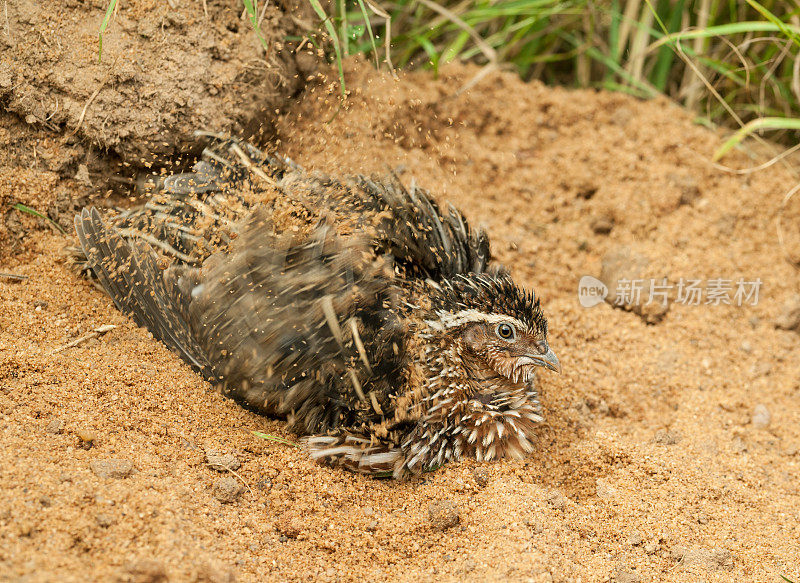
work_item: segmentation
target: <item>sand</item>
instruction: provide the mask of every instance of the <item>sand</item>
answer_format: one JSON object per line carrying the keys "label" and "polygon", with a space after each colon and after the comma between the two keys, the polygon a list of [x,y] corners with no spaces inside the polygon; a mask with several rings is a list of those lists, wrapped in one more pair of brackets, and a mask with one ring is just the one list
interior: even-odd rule
{"label": "sand", "polygon": [[[336,174],[396,170],[461,208],[472,222],[487,227],[497,256],[522,284],[537,290],[550,321],[550,344],[562,362],[564,374],[540,376],[545,416],[533,455],[521,461],[451,463],[418,479],[401,482],[372,479],[313,464],[300,449],[253,436],[255,430],[294,440],[281,421],[258,417],[219,395],[176,356],[120,314],[105,295],[67,269],[61,249],[72,240],[33,217],[7,213],[0,271],[28,277],[0,280],[0,581],[423,581],[776,581],[800,578],[800,336],[774,325],[800,286],[800,274],[785,256],[800,239],[800,202],[789,202],[784,217],[785,249],[778,242],[775,223],[782,198],[797,180],[781,163],[751,174],[726,172],[709,161],[723,134],[692,124],[692,116],[663,100],[641,102],[620,94],[546,87],[503,73],[489,75],[463,94],[455,95],[479,69],[452,65],[436,79],[424,72],[402,75],[399,82],[355,61],[348,66],[349,100],[340,108],[335,82],[317,77],[276,122],[277,147],[305,166]],[[641,257],[646,278],[762,280],[758,305],[685,305],[674,302],[656,320],[603,303],[587,309],[578,302],[578,282],[583,275],[600,276],[603,260],[621,248]],[[29,152],[4,156],[0,198],[47,206],[65,189],[77,196],[92,192],[36,165]],[[723,162],[740,170],[763,162],[738,152]],[[71,348],[57,350],[105,324],[116,328]],[[26,128],[7,119],[2,127],[8,141]]]}

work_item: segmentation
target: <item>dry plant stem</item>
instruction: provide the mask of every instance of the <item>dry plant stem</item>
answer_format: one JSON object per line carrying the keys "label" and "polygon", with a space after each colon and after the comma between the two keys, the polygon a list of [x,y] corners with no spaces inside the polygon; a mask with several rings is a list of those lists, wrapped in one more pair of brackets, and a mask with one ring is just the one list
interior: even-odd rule
{"label": "dry plant stem", "polygon": [[800,183],[799,183],[787,193],[782,200],[776,218],[776,226],[778,241],[785,257],[791,266],[800,272],[800,266],[798,266],[786,249],[785,240],[782,227],[782,220],[783,214],[788,203],[800,188]]}
{"label": "dry plant stem", "polygon": [[[766,101],[765,96],[767,83],[771,81],[776,69],[780,66],[783,60],[789,53],[790,48],[792,48],[793,44],[791,40],[786,40],[783,44],[780,55],[774,58],[774,61],[763,77],[759,86],[759,109],[764,110]],[[791,112],[785,110],[785,115],[789,116]],[[782,42],[778,39],[775,39],[775,42]]]}
{"label": "dry plant stem", "polygon": [[[701,97],[700,87],[691,76],[691,72],[688,68],[684,71],[683,82],[689,84],[689,88],[686,96],[686,104],[689,109],[696,109]],[[710,14],[710,0],[701,0],[698,10],[697,28],[702,29],[707,27]],[[692,48],[695,54],[701,54],[706,40],[701,37],[694,39]]]}
{"label": "dry plant stem", "polygon": [[418,0],[423,4],[432,10],[439,13],[448,18],[455,24],[470,35],[478,47],[487,59],[491,62],[497,62],[497,54],[495,50],[485,42],[481,36],[473,28],[454,13],[446,8],[429,0]]}
{"label": "dry plant stem", "polygon": [[798,101],[800,101],[800,53],[797,54],[793,62],[792,74],[792,80],[791,85],[793,94]]}
{"label": "dry plant stem", "polygon": [[391,60],[391,16],[384,10],[380,7],[372,3],[368,0],[365,0],[368,7],[377,15],[384,19],[385,23],[385,59],[390,73],[395,80],[399,79]]}
{"label": "dry plant stem", "polygon": [[238,478],[247,488],[251,495],[253,494],[253,491],[250,485],[244,479],[240,474],[231,468],[226,468],[227,470],[228,471]]}
{"label": "dry plant stem", "polygon": [[631,55],[628,62],[627,68],[633,79],[638,82],[643,81],[644,77],[643,73],[644,69],[647,45],[649,37],[649,30],[652,29],[654,22],[654,13],[645,5],[641,27],[637,29],[631,45]]}
{"label": "dry plant stem", "polygon": [[8,38],[11,39],[10,27],[10,23],[8,13],[8,5],[7,0],[4,0],[4,5],[5,27],[5,33]]}
{"label": "dry plant stem", "polygon": [[634,23],[638,21],[638,16],[640,12],[641,4],[641,0],[629,0],[626,5],[624,13],[620,24],[618,46],[614,57],[615,61],[620,62],[623,49],[626,45]]}
{"label": "dry plant stem", "polygon": [[499,69],[497,62],[491,62],[486,65],[464,85],[456,91],[455,95],[458,96],[468,91],[480,82],[484,78],[491,73]]}
{"label": "dry plant stem", "polygon": [[94,331],[83,336],[61,347],[54,349],[50,354],[55,354],[80,345],[91,339],[96,338],[116,328],[116,325],[102,325],[94,330]]}
{"label": "dry plant stem", "polygon": [[[755,167],[742,169],[735,169],[715,162],[711,162],[712,166],[717,169],[732,174],[736,174],[740,175],[745,174],[749,174],[766,169],[767,168],[782,160],[800,149],[800,144],[796,145],[783,151],[769,160]],[[792,169],[791,165],[788,169]]]}
{"label": "dry plant stem", "polygon": [[269,0],[267,0],[264,4],[264,5],[259,16],[257,23],[257,27],[260,28],[262,23],[264,19],[267,8],[269,5]]}
{"label": "dry plant stem", "polygon": [[696,65],[686,55],[682,47],[680,40],[677,40],[675,44],[679,57],[694,71],[697,76],[703,83],[709,91],[720,103],[737,123],[740,127],[744,125],[744,123],[741,119],[702,73]]}

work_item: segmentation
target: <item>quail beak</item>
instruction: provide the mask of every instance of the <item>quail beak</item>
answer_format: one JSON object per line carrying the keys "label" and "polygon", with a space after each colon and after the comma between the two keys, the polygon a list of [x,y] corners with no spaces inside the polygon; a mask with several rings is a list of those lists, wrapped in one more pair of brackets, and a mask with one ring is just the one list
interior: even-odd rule
{"label": "quail beak", "polygon": [[547,352],[543,354],[529,355],[529,358],[534,361],[535,365],[544,367],[560,374],[561,372],[561,365],[558,359],[552,350],[548,348]]}

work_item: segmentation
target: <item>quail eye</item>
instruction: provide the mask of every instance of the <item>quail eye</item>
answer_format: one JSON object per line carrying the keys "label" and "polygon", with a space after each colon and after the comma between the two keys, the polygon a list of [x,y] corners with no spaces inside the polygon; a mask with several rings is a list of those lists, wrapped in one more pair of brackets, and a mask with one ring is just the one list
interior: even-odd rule
{"label": "quail eye", "polygon": [[499,337],[504,340],[511,341],[515,340],[516,335],[515,328],[511,325],[507,323],[502,323],[497,326],[496,332]]}

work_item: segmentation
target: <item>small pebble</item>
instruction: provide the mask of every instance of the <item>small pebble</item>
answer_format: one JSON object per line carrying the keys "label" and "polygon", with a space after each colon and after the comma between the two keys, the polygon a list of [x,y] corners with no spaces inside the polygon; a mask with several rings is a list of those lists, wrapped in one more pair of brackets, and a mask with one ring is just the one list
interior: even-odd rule
{"label": "small pebble", "polygon": [[610,233],[613,228],[615,223],[613,218],[607,215],[603,215],[594,219],[591,224],[591,227],[594,233],[604,235]]}
{"label": "small pebble", "polygon": [[59,434],[63,432],[64,425],[64,421],[57,418],[52,418],[45,427],[45,431],[50,434]]}
{"label": "small pebble", "polygon": [[155,560],[147,559],[143,559],[130,564],[126,569],[126,576],[122,577],[121,580],[137,583],[167,583],[169,579],[165,568],[163,564]]}
{"label": "small pebble", "polygon": [[35,530],[35,526],[32,522],[23,520],[17,526],[17,532],[19,537],[31,537]]}
{"label": "small pebble", "polygon": [[587,200],[592,198],[596,194],[598,190],[598,186],[592,183],[588,182],[584,182],[579,184],[576,189],[578,197]]}
{"label": "small pebble", "polygon": [[191,580],[197,583],[236,583],[236,575],[233,570],[220,566],[218,567],[207,563],[199,566],[194,574],[194,578]]}
{"label": "small pebble", "polygon": [[614,577],[614,583],[639,583],[641,580],[637,574],[627,570],[623,569],[619,569]]}
{"label": "small pebble", "polygon": [[546,500],[550,506],[557,510],[564,510],[566,506],[567,500],[565,496],[561,492],[557,491],[552,491],[547,494]]}
{"label": "small pebble", "polygon": [[619,569],[616,574],[614,578],[615,583],[640,583],[641,580],[639,576],[636,574],[624,569]]}
{"label": "small pebble", "polygon": [[753,426],[758,429],[766,429],[771,424],[771,414],[768,408],[764,404],[759,404],[754,409],[751,421]]}
{"label": "small pebble", "polygon": [[537,520],[531,518],[527,518],[522,521],[530,530],[534,534],[539,534],[543,532],[544,528],[542,524]]}
{"label": "small pebble", "polygon": [[103,528],[108,528],[114,524],[113,518],[107,514],[101,513],[96,516],[96,521],[98,525]]}
{"label": "small pebble", "polygon": [[449,500],[442,500],[430,503],[428,510],[429,519],[433,527],[439,530],[445,530],[458,524],[460,520],[459,510],[455,504]]}
{"label": "small pebble", "polygon": [[241,466],[240,462],[233,454],[220,452],[215,450],[208,450],[206,453],[206,462],[211,469],[218,471],[238,470]]}
{"label": "small pebble", "polygon": [[232,503],[236,502],[244,491],[244,487],[234,476],[225,476],[216,480],[213,485],[213,494],[221,503]]}
{"label": "small pebble", "polygon": [[473,474],[476,484],[481,487],[485,487],[488,483],[489,479],[489,472],[487,468],[479,467],[474,470]]}
{"label": "small pebble", "polygon": [[619,491],[607,481],[603,479],[596,479],[596,495],[601,499],[608,502],[616,500],[619,496]]}
{"label": "small pebble", "polygon": [[675,173],[671,173],[667,175],[667,180],[673,185],[679,188],[681,193],[679,203],[681,205],[685,205],[690,204],[696,200],[701,195],[697,180],[692,176]]}
{"label": "small pebble", "polygon": [[96,432],[85,428],[77,428],[74,433],[78,437],[79,441],[79,446],[85,449],[90,449],[94,444],[97,438]]}
{"label": "small pebble", "polygon": [[731,447],[734,452],[735,453],[739,454],[747,452],[748,446],[741,437],[737,435],[733,437]]}
{"label": "small pebble", "polygon": [[682,437],[679,432],[665,429],[661,429],[656,432],[654,439],[655,443],[666,445],[675,445],[680,441]]}
{"label": "small pebble", "polygon": [[643,543],[643,538],[640,532],[634,531],[628,538],[628,543],[632,546],[637,546]]}
{"label": "small pebble", "polygon": [[797,331],[800,330],[800,294],[794,294],[785,300],[781,312],[774,322],[775,327],[780,329]]}
{"label": "small pebble", "polygon": [[130,460],[122,459],[107,459],[103,460],[95,460],[90,463],[90,468],[98,477],[110,479],[120,479],[129,477],[133,471],[133,464]]}
{"label": "small pebble", "polygon": [[276,522],[275,527],[276,531],[281,535],[289,539],[295,539],[299,537],[302,531],[302,525],[298,520],[285,516],[282,517]]}
{"label": "small pebble", "polygon": [[733,567],[733,557],[731,551],[724,549],[716,548],[712,550],[712,558],[719,566],[724,567]]}

